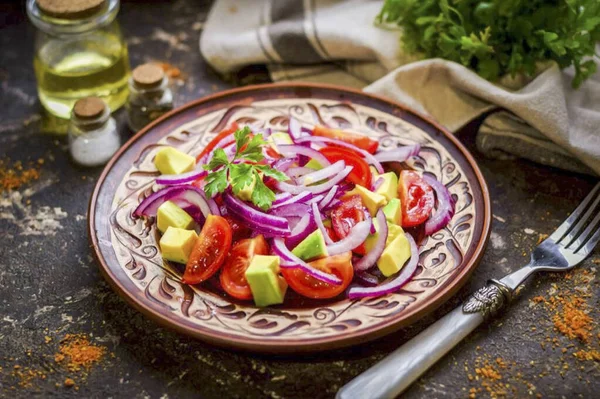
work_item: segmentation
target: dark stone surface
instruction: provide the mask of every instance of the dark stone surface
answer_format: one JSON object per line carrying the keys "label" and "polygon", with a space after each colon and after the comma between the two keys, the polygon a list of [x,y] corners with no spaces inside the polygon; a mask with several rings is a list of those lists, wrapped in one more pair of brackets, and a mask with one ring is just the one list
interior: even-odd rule
{"label": "dark stone surface", "polygon": [[[480,287],[488,278],[499,277],[522,264],[541,233],[550,233],[589,191],[595,180],[520,161],[488,160],[475,152],[473,134],[476,122],[459,133],[478,160],[490,188],[494,214],[492,238],[479,268],[459,294],[431,315],[412,326],[377,341],[344,350],[298,358],[263,356],[220,350],[157,326],[127,305],[103,282],[88,245],[86,227],[87,202],[101,169],[83,169],[73,165],[68,156],[65,137],[40,133],[41,121],[32,66],[34,30],[25,17],[22,2],[0,3],[0,159],[45,160],[39,181],[13,192],[0,194],[0,397],[183,398],[333,397],[337,389],[461,302],[473,290]],[[480,328],[439,363],[406,393],[406,397],[451,398],[468,396],[469,388],[482,389],[485,380],[468,380],[478,360],[502,358],[511,366],[500,370],[509,398],[540,394],[548,398],[594,397],[600,386],[599,362],[577,360],[572,354],[585,346],[554,331],[549,310],[529,300],[535,296],[572,289],[587,290],[592,296],[587,299],[593,318],[598,318],[598,282],[576,287],[578,280],[546,275],[529,284],[506,315]],[[148,60],[163,60],[179,67],[187,77],[177,96],[177,104],[230,87],[205,65],[198,51],[198,37],[209,6],[205,1],[125,1],[118,19],[128,40],[132,66]],[[67,333],[85,333],[113,354],[89,370],[86,378],[53,362],[60,339]],[[21,387],[13,366],[46,372],[46,379],[32,378],[31,386]],[[243,81],[265,80],[263,67],[250,68],[238,77]],[[594,259],[589,259],[580,267],[595,276]],[[62,387],[65,377],[74,377],[78,389]],[[598,326],[588,347],[598,349]],[[539,345],[556,338],[556,345]],[[484,388],[477,396],[489,397]],[[123,138],[130,134],[122,127]],[[117,113],[122,126],[122,111]],[[53,340],[45,344],[45,336]]]}

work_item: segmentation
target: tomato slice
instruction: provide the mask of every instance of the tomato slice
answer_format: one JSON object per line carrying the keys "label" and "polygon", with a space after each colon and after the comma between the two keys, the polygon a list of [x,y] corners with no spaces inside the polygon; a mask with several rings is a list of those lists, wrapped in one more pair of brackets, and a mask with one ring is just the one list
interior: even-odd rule
{"label": "tomato slice", "polygon": [[377,150],[379,143],[376,141],[364,136],[348,132],[338,129],[333,129],[319,125],[316,125],[313,130],[313,135],[318,136],[341,140],[347,143],[355,145],[357,147],[369,152],[369,153],[374,154]]}
{"label": "tomato slice", "polygon": [[351,172],[346,179],[347,180],[352,183],[361,185],[366,188],[371,189],[372,173],[367,162],[356,152],[350,149],[338,147],[328,146],[318,150],[331,162],[336,162],[340,160],[344,161],[347,166],[352,166],[353,168]]}
{"label": "tomato slice", "polygon": [[236,242],[242,239],[249,238],[252,232],[252,229],[233,216],[229,214],[223,216],[229,224],[232,230],[232,242]]}
{"label": "tomato slice", "polygon": [[210,278],[222,265],[231,247],[232,239],[232,230],[226,219],[220,216],[212,215],[208,215],[201,232],[196,242],[188,260],[182,280],[186,284],[197,284]]}
{"label": "tomato slice", "polygon": [[339,240],[339,239],[333,228],[334,227],[325,226],[326,231],[330,239],[335,242]]}
{"label": "tomato slice", "polygon": [[419,225],[425,222],[429,217],[434,206],[435,199],[432,187],[423,180],[416,172],[407,170],[402,170],[399,176],[398,192],[400,197],[402,210],[402,227],[411,227]]}
{"label": "tomato slice", "polygon": [[[211,140],[208,144],[196,158],[196,161],[199,162],[205,155],[210,153],[215,147],[218,143],[226,137],[232,135],[239,128],[238,124],[234,122],[230,126],[219,133],[216,137]],[[226,144],[228,145],[234,142],[233,136],[231,142]]]}
{"label": "tomato slice", "polygon": [[220,283],[224,290],[230,295],[236,298],[244,300],[248,300],[252,299],[252,293],[249,285],[245,277],[245,273],[254,255],[267,255],[269,251],[268,245],[263,235],[259,235],[254,238],[250,238],[244,239],[238,242],[232,247],[231,251],[226,260],[220,275]]}
{"label": "tomato slice", "polygon": [[319,299],[332,298],[337,296],[344,292],[352,280],[354,275],[354,271],[351,261],[351,252],[347,252],[341,254],[327,257],[308,263],[313,267],[327,273],[334,274],[342,280],[342,285],[333,285],[316,279],[298,268],[282,268],[281,273],[291,288],[299,294],[309,298]]}
{"label": "tomato slice", "polygon": [[343,239],[349,234],[351,229],[358,223],[365,219],[365,212],[366,210],[359,195],[354,195],[344,199],[341,205],[340,205],[331,212],[332,227],[336,235],[339,239]]}
{"label": "tomato slice", "polygon": [[[346,237],[354,226],[365,219],[365,212],[368,212],[364,206],[359,195],[354,195],[345,199],[344,202],[331,212],[331,216],[333,231],[338,239],[342,239]],[[364,245],[361,245],[353,250],[353,252],[363,255],[365,254]],[[334,241],[338,241],[335,238]]]}

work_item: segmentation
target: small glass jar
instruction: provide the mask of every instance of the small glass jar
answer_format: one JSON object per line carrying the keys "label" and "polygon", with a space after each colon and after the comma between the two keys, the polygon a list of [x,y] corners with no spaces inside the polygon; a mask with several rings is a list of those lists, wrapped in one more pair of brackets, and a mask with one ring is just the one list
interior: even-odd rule
{"label": "small glass jar", "polygon": [[126,105],[129,127],[134,131],[138,131],[165,113],[173,109],[173,93],[170,87],[168,79],[163,70],[160,66],[150,63],[141,65],[135,68],[129,80],[129,97]]}
{"label": "small glass jar", "polygon": [[80,165],[93,167],[105,164],[114,154],[120,148],[120,138],[117,129],[115,120],[111,117],[110,109],[103,100],[97,97],[88,97],[77,101],[74,106],[68,132],[70,153],[74,161]]}
{"label": "small glass jar", "polygon": [[119,0],[73,0],[66,2],[58,2],[50,0],[27,0],[27,11],[29,18],[37,28],[35,44],[34,66],[40,100],[45,109],[52,115],[69,120],[74,103],[79,99],[90,96],[102,97],[113,111],[125,104],[128,93],[128,79],[130,70],[127,47],[121,34],[116,18],[119,8]]}

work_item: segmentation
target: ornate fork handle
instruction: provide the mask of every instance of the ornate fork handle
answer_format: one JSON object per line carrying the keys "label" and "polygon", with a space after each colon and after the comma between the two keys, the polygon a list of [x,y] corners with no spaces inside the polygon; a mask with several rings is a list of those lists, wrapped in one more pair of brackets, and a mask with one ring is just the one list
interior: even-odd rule
{"label": "ornate fork handle", "polygon": [[340,399],[369,398],[394,398],[406,389],[422,374],[468,335],[485,320],[495,315],[511,301],[513,292],[512,288],[500,281],[490,280],[487,285],[474,292],[464,303],[430,326],[417,336],[393,352],[381,361],[343,387],[337,394],[336,398]]}
{"label": "ornate fork handle", "polygon": [[512,300],[513,291],[507,286],[501,282],[496,280],[490,280],[487,285],[476,291],[469,297],[462,307],[462,311],[467,314],[474,313],[479,313],[483,316],[484,320],[497,314],[506,304]]}

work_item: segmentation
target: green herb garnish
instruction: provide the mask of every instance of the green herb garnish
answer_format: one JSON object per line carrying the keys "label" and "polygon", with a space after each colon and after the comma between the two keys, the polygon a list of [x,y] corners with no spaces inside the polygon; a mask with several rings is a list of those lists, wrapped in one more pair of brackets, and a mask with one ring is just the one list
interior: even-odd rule
{"label": "green herb garnish", "polygon": [[402,27],[402,43],[408,52],[421,54],[428,58],[440,57],[459,63],[474,70],[484,78],[493,81],[506,74],[514,76],[519,73],[531,76],[535,74],[539,62],[555,60],[562,69],[574,65],[575,75],[571,85],[576,88],[596,71],[597,65],[591,57],[595,57],[595,44],[600,38],[600,1],[595,0],[387,0],[377,18],[378,22],[394,23]]}
{"label": "green herb garnish", "polygon": [[207,183],[204,189],[207,196],[212,197],[218,193],[223,193],[230,185],[235,196],[246,187],[254,184],[251,196],[252,202],[261,209],[269,210],[276,195],[263,182],[262,175],[270,177],[283,182],[289,178],[283,173],[272,168],[268,165],[256,164],[264,159],[262,148],[266,143],[261,133],[250,138],[251,130],[247,127],[237,130],[234,134],[236,149],[233,159],[229,160],[224,150],[220,148],[214,151],[214,155],[208,164],[203,166],[204,170],[211,171],[206,178]]}

